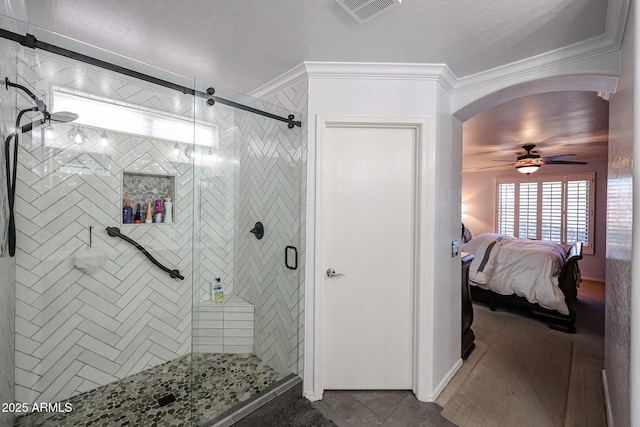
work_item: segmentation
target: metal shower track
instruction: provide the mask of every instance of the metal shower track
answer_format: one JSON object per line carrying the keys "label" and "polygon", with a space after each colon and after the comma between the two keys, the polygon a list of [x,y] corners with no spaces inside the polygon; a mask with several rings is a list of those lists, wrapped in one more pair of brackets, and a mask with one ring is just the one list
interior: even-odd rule
{"label": "metal shower track", "polygon": [[212,105],[216,102],[276,120],[284,122],[288,124],[288,128],[301,127],[301,122],[294,120],[294,115],[290,114],[287,118],[263,111],[255,108],[213,95],[216,91],[212,88],[208,88],[207,92],[203,92],[126,68],[73,51],[38,40],[33,35],[29,34],[23,35],[0,29],[0,37],[16,42],[26,47],[34,49],[39,49],[112,71],[154,84],[182,92],[182,93],[207,99],[207,104]]}

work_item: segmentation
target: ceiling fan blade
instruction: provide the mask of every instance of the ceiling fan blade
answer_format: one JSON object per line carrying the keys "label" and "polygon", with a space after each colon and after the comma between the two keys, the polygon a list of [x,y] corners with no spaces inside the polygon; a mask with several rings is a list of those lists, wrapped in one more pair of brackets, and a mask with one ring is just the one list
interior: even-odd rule
{"label": "ceiling fan blade", "polygon": [[515,165],[513,164],[515,163],[504,163],[504,164],[492,166],[476,168],[473,168],[477,170],[482,170],[498,168],[502,168]]}
{"label": "ceiling fan blade", "polygon": [[554,155],[542,158],[546,161],[552,161],[561,159],[569,157],[573,157],[577,155],[575,154],[564,154],[560,155]]}
{"label": "ceiling fan blade", "polygon": [[549,164],[551,165],[555,164],[574,165],[584,165],[588,164],[587,162],[573,161],[555,160],[557,161],[545,161],[544,165],[545,164]]}

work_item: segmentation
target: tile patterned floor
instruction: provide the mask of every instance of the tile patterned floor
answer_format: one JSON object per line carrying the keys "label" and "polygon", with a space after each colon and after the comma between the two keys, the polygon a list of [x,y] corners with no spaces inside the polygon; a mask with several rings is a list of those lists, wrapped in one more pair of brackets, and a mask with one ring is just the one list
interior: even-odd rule
{"label": "tile patterned floor", "polygon": [[339,426],[364,427],[407,427],[411,426],[448,427],[455,427],[455,424],[441,416],[442,407],[434,403],[427,403],[418,401],[412,392],[407,390],[391,390],[389,391],[325,391],[322,400],[313,403],[325,416]]}
{"label": "tile patterned floor", "polygon": [[[68,413],[34,413],[16,419],[15,427],[55,427],[90,426],[108,427],[123,426],[167,427],[190,426],[192,417],[191,406],[191,355],[186,355],[117,382],[112,383],[74,397],[62,403],[61,408],[69,402],[74,410]],[[211,420],[242,402],[265,390],[283,377],[253,355],[203,353],[193,359],[197,366],[197,377],[193,379],[197,389],[197,416],[201,421]],[[156,399],[174,393],[176,401],[161,407]]]}

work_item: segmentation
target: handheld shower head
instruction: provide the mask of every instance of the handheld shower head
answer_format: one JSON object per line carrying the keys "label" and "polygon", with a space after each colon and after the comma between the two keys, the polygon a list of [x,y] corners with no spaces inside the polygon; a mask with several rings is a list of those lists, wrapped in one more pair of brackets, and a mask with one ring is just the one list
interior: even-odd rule
{"label": "handheld shower head", "polygon": [[[8,192],[9,218],[8,243],[10,257],[14,257],[16,250],[16,236],[14,206],[15,204],[16,180],[18,158],[19,138],[18,128],[23,133],[28,132],[46,123],[51,123],[51,121],[62,123],[66,123],[77,119],[79,115],[69,112],[49,113],[46,105],[44,101],[35,96],[29,89],[24,86],[11,82],[5,77],[5,85],[7,90],[11,87],[21,90],[31,98],[36,106],[21,110],[17,116],[15,125],[16,131],[11,134],[6,138],[4,146],[6,175]],[[23,115],[29,112],[38,112],[42,114],[42,119],[36,120],[21,127],[20,124]],[[11,155],[12,142],[13,140],[13,157]]]}

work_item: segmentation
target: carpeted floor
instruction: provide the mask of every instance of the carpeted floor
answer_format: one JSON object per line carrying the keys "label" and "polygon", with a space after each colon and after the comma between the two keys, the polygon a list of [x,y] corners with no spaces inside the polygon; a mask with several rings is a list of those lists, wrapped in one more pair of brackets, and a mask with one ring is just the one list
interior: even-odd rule
{"label": "carpeted floor", "polygon": [[485,306],[475,304],[473,329],[476,336],[476,348],[436,401],[443,406],[442,415],[461,427],[492,426],[606,426],[600,374],[602,367],[604,307],[603,284],[583,282],[576,307],[578,332],[574,335],[552,330],[539,321],[501,309],[493,313]]}

